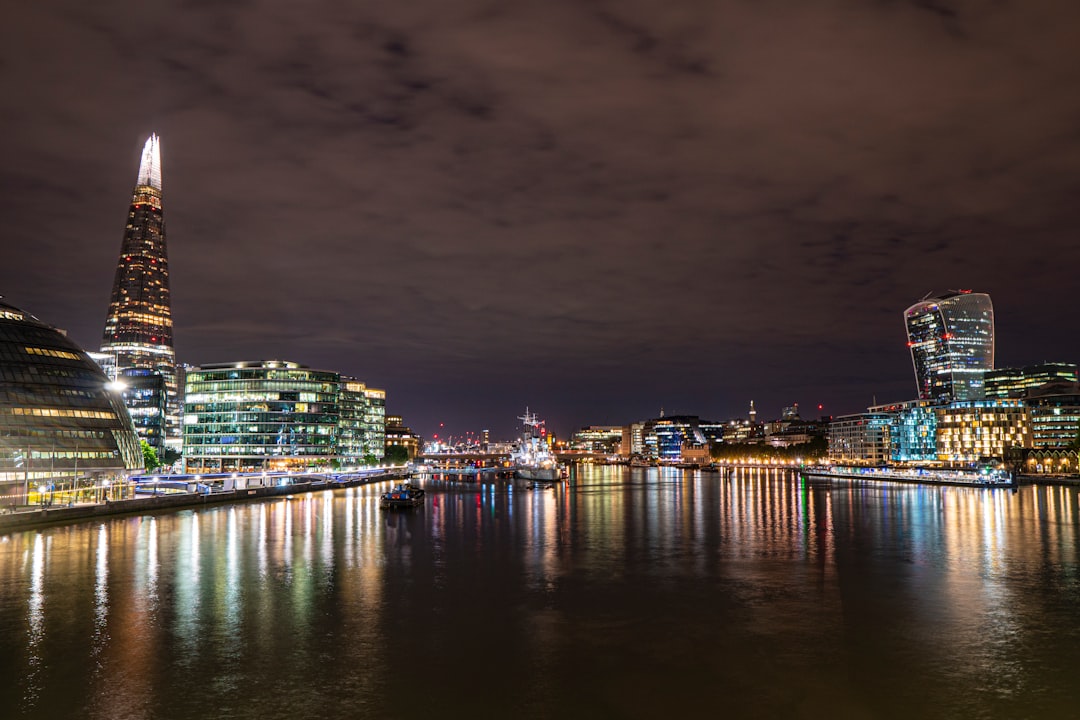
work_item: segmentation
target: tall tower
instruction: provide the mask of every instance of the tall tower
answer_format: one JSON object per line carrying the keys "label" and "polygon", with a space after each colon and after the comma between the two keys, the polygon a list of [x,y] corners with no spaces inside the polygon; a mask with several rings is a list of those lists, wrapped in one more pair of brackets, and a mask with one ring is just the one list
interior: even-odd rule
{"label": "tall tower", "polygon": [[[171,309],[165,227],[162,209],[162,178],[159,136],[152,134],[144,145],[136,183],[129,211],[105,326],[101,351],[114,357],[117,376],[130,369],[149,370],[162,379],[157,391],[165,394],[165,418],[145,417],[161,404],[147,401],[146,392],[124,394],[132,416],[143,415],[136,423],[141,435],[160,450],[165,445],[178,450],[181,442],[175,356],[173,345]],[[148,407],[135,407],[140,402],[145,402]]]}
{"label": "tall tower", "polygon": [[923,300],[905,310],[905,321],[920,400],[929,400],[940,403],[959,401],[980,400],[984,398],[984,372],[994,368],[994,320],[992,303],[988,294],[961,291]]}

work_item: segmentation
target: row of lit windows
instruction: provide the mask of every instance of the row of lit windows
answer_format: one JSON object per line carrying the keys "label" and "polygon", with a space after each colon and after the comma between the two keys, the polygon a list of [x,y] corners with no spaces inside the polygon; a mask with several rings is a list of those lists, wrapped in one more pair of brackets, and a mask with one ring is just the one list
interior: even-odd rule
{"label": "row of lit windows", "polygon": [[273,402],[285,400],[315,403],[332,403],[336,401],[335,395],[331,393],[303,392],[293,393],[298,396],[294,398],[282,398],[282,390],[275,391],[264,389],[260,392],[241,391],[227,392],[187,392],[184,401],[189,404],[201,404],[219,405],[246,403]]}
{"label": "row of lit windows", "polygon": [[281,392],[319,392],[336,397],[337,385],[332,382],[320,382],[318,378],[306,379],[264,378],[232,379],[209,381],[202,374],[188,373],[186,387],[188,396],[197,395],[201,393],[218,396],[229,393],[264,392],[276,391]]}
{"label": "row of lit windows", "polygon": [[116,415],[112,412],[88,410],[81,410],[65,408],[34,408],[15,407],[8,409],[12,415],[48,417],[66,417],[96,419],[116,419]]}
{"label": "row of lit windows", "polygon": [[27,354],[65,359],[78,360],[83,359],[80,355],[71,352],[47,348],[33,347],[25,347],[24,349]]}

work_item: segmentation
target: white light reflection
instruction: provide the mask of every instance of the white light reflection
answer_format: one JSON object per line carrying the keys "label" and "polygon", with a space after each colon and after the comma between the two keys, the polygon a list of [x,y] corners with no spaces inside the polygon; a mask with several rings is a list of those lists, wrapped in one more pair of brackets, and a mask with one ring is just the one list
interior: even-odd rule
{"label": "white light reflection", "polygon": [[258,539],[256,551],[257,553],[257,560],[260,578],[265,579],[268,571],[267,543],[268,537],[268,520],[267,515],[268,511],[266,503],[259,503],[258,508],[257,527]]}
{"label": "white light reflection", "polygon": [[99,527],[96,550],[95,587],[94,595],[95,599],[94,628],[92,647],[92,655],[97,656],[103,650],[107,635],[108,605],[108,535],[106,527],[103,523]]}
{"label": "white light reflection", "polygon": [[176,563],[176,575],[175,579],[176,597],[177,636],[183,653],[190,657],[199,640],[200,588],[200,513],[193,512],[182,521],[180,532],[179,556]]}
{"label": "white light reflection", "polygon": [[44,582],[45,560],[45,540],[40,532],[35,537],[31,557],[30,590],[28,602],[28,632],[27,641],[28,671],[26,676],[24,701],[27,707],[32,706],[39,696],[39,685],[37,678],[41,668],[42,660],[39,648],[44,637]]}
{"label": "white light reflection", "polygon": [[332,573],[334,559],[333,536],[334,523],[333,510],[333,491],[327,491],[323,494],[322,513],[322,522],[320,544],[320,556],[323,563],[323,570],[328,580]]}

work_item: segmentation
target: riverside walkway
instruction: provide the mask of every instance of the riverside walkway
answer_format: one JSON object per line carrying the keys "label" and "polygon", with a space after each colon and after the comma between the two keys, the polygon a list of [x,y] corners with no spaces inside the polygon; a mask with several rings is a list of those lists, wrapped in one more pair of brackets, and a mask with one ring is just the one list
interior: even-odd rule
{"label": "riverside walkway", "polygon": [[[0,535],[49,525],[79,522],[110,516],[182,509],[218,504],[241,502],[279,496],[351,487],[370,483],[405,478],[409,472],[405,465],[344,473],[295,473],[291,474],[239,473],[217,476],[139,476],[130,486],[135,497],[97,502],[82,502],[69,505],[34,505],[18,507],[0,516]],[[179,490],[181,486],[192,489]]]}

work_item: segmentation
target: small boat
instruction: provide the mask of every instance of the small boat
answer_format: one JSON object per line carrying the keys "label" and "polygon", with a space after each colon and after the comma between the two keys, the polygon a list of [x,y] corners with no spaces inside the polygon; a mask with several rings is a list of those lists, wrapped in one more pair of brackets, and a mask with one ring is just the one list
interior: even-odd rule
{"label": "small boat", "polygon": [[381,496],[380,501],[380,508],[387,509],[391,509],[413,507],[423,504],[425,492],[422,488],[416,487],[409,483],[403,483],[397,485],[390,491]]}

